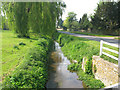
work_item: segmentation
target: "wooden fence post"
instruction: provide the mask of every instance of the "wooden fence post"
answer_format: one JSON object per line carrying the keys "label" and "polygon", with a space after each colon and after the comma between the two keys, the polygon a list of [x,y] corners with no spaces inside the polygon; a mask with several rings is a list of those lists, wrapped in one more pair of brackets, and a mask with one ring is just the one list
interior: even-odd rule
{"label": "wooden fence post", "polygon": [[103,40],[101,40],[100,43],[100,57],[102,54],[102,50],[103,44]]}

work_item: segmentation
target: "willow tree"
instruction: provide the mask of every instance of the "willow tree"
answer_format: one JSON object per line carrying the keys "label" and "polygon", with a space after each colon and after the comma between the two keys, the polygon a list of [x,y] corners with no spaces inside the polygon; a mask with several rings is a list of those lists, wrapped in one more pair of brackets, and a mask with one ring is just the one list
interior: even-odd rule
{"label": "willow tree", "polygon": [[12,2],[8,3],[2,3],[4,4],[3,6],[5,13],[6,17],[8,18],[11,25],[17,33],[23,37],[25,37],[29,35],[29,30],[31,30],[36,33],[40,35],[43,34],[41,35],[46,35],[53,36],[51,35],[55,32],[56,28],[56,22],[62,14],[63,11],[65,6],[67,6],[63,3],[59,2],[23,2],[19,3],[17,2],[15,3]]}
{"label": "willow tree", "polygon": [[[56,29],[56,19],[57,21],[62,14],[63,8],[66,6],[62,4],[64,3],[52,2],[40,2],[38,3],[33,3],[29,6],[31,6],[29,16],[30,16],[29,19],[29,27],[31,27],[33,31],[38,33],[40,34],[52,36],[53,32],[54,33]],[[34,22],[34,26],[33,24]]]}

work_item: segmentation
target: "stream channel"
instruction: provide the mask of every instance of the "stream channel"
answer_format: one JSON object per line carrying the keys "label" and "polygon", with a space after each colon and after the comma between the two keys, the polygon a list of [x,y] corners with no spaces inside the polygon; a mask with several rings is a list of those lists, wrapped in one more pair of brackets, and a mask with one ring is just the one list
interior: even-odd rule
{"label": "stream channel", "polygon": [[67,66],[71,63],[70,62],[67,58],[67,57],[64,56],[62,50],[61,52],[61,48],[57,42],[55,42],[55,52],[54,50],[51,54],[52,62],[50,62],[49,71],[49,79],[46,85],[46,88],[84,88],[84,86],[82,82],[83,81],[77,80],[78,77],[76,73],[74,72],[69,72],[71,71],[67,70]]}

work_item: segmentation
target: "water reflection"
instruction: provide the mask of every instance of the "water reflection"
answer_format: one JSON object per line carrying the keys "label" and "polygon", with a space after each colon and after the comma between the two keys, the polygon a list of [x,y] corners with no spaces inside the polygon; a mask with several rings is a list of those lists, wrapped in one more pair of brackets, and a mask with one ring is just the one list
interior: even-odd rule
{"label": "water reflection", "polygon": [[73,72],[73,73],[68,70],[67,71],[67,67],[70,63],[70,61],[65,57],[64,56],[61,50],[61,48],[57,42],[55,42],[55,50],[51,55],[52,60],[49,68],[49,79],[46,85],[47,88],[83,88],[82,81],[76,79],[78,78],[77,74]]}

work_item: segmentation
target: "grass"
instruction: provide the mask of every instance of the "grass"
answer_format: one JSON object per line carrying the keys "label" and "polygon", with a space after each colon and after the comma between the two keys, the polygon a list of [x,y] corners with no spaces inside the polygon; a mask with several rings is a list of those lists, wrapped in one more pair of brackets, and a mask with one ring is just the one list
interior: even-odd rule
{"label": "grass", "polygon": [[[70,49],[72,48],[73,50],[73,47],[72,46],[76,44],[76,41],[79,46],[80,42],[84,42],[86,44],[90,46],[88,47],[93,46],[95,48],[97,53],[91,55],[98,55],[99,57],[99,51],[100,53],[99,49],[100,51],[100,42],[95,41],[83,38],[73,36],[64,34],[59,34],[62,36],[59,36],[59,40],[61,37],[61,43],[62,41],[61,46],[62,46],[66,47],[62,50],[64,51],[62,52],[69,53],[68,56],[70,55],[73,59],[78,58],[75,56],[80,56],[75,54],[76,52],[79,53],[80,53],[80,50],[78,49],[79,50],[75,49],[75,52]],[[105,55],[103,55],[100,57],[108,61],[113,63],[118,64],[118,61],[115,60]],[[104,44],[103,45],[103,46],[114,50],[118,51],[118,48],[114,47]],[[118,54],[113,53],[109,51],[103,50],[105,52],[114,56],[118,57]],[[91,52],[93,52],[93,50],[90,51],[89,49],[85,49],[89,52],[86,53]],[[70,54],[73,53],[73,56]],[[69,43],[70,41],[71,45]],[[66,51],[69,50],[69,52]],[[85,51],[84,49],[83,51]],[[85,54],[84,56],[86,56]]]}
{"label": "grass", "polygon": [[79,78],[78,79],[83,81],[84,84],[85,82],[85,88],[94,88],[99,89],[104,87],[104,85],[101,81],[94,78],[94,75],[90,75],[85,73],[85,71],[84,73],[81,67],[83,66],[79,63],[73,63],[69,65],[68,66],[68,70],[73,71],[71,72],[76,72]]}
{"label": "grass", "polygon": [[[36,41],[36,40],[24,38],[17,38],[16,34],[15,34],[11,31],[4,31],[0,32],[1,34],[2,32],[2,73],[3,77],[4,77],[13,71],[15,68],[17,66],[21,63],[24,58],[25,54],[28,50],[29,48],[33,46],[33,45]],[[27,45],[18,45],[21,43],[25,43]]]}
{"label": "grass", "polygon": [[[70,60],[77,60],[78,62],[78,64],[73,64],[73,63],[68,66],[68,69],[73,71],[77,71],[78,73],[79,79],[83,81],[84,81],[84,82],[87,86],[89,88],[103,88],[104,86],[104,85],[100,80],[96,80],[92,74],[93,74],[92,72],[92,68],[90,63],[92,63],[91,60],[92,60],[92,56],[95,55],[99,55],[99,42],[86,39],[72,36],[64,34],[59,34],[58,40],[57,41],[61,44],[59,45],[63,48],[61,48],[65,56]],[[85,57],[89,60],[87,61],[89,65],[86,66],[88,66],[85,73],[82,70],[81,72],[82,68],[81,70],[81,65],[83,57]]]}
{"label": "grass", "polygon": [[29,49],[26,54],[25,52],[25,57],[21,62],[15,69],[12,73],[7,76],[6,77],[3,82],[2,85],[3,89],[8,88],[39,88],[37,89],[45,88],[45,85],[48,79],[48,63],[49,55],[52,49],[51,47],[53,47],[53,42],[50,38],[46,37],[41,37],[40,39],[35,42],[33,47],[29,48]]}
{"label": "grass", "polygon": [[[102,55],[101,58],[103,58],[103,59],[113,63],[118,64],[118,61],[111,58],[105,55]],[[103,47],[107,47],[108,48],[119,52],[119,48],[115,47],[105,44],[103,44]],[[103,48],[103,52],[105,52],[118,58],[120,56],[118,54],[111,52],[107,50],[104,50]]]}
{"label": "grass", "polygon": [[[94,55],[98,55],[99,57],[99,51],[100,53],[99,49],[100,51],[100,42],[95,41],[86,39],[84,38],[77,37],[69,35],[64,34],[60,34],[58,42],[59,40],[60,42],[60,37],[61,39],[61,46],[65,46],[63,48],[63,53],[64,51],[66,55],[69,55],[67,56],[73,58],[71,59],[76,59],[80,57],[80,58],[84,58],[82,57],[86,56],[87,53],[88,56],[86,57],[90,56]],[[74,48],[75,46],[77,47],[82,43],[84,43],[85,46],[85,44],[88,45],[88,49],[87,46],[84,50],[83,48],[82,51],[86,51],[86,55],[85,52],[83,56],[83,53],[81,57],[81,55],[79,55],[81,52],[79,48],[78,49]],[[100,57],[106,60],[113,63],[118,64],[118,61],[115,60],[105,55],[103,55]],[[103,46],[114,50],[118,51],[118,48],[114,47],[104,44],[103,45]],[[118,57],[118,54],[113,53],[109,51],[103,50],[105,52],[114,56]],[[90,46],[93,50],[89,49]],[[82,44],[81,47],[83,47]],[[90,58],[92,57],[88,57]],[[74,49],[74,52],[73,50]]]}
{"label": "grass", "polygon": [[[78,62],[78,64],[73,64],[73,63],[68,66],[68,69],[72,71],[77,71],[80,81],[81,80],[85,83],[88,88],[103,88],[104,86],[104,85],[100,80],[96,80],[94,77],[93,73],[92,72],[92,68],[91,64],[92,56],[95,55],[99,56],[100,48],[100,42],[87,39],[73,36],[65,34],[60,33],[58,34],[57,32],[56,37],[58,39],[56,39],[59,43],[62,48],[61,48],[65,56],[70,60],[77,60]],[[85,70],[87,71],[84,72],[82,71],[81,66],[82,61],[83,57],[86,57],[88,59]],[[103,58],[103,59],[113,63],[118,64],[118,61],[115,60],[107,56],[103,55],[100,57]],[[118,48],[114,47],[104,44],[103,45],[103,46],[114,50],[118,51]],[[103,50],[103,51],[108,53],[114,56],[118,57],[118,55],[105,50]]]}
{"label": "grass", "polygon": [[116,37],[115,39],[120,40],[120,37]]}
{"label": "grass", "polygon": [[71,31],[71,33],[82,34],[93,36],[106,37],[115,37],[111,35],[109,35],[97,34],[92,33],[88,32],[83,32],[75,31]]}
{"label": "grass", "polygon": [[84,70],[80,69],[77,73],[79,77],[79,80],[82,80],[85,84],[87,88],[95,88],[95,90],[99,90],[100,88],[104,88],[105,87],[103,83],[99,80],[95,79],[93,75],[84,74],[86,73],[82,71]]}
{"label": "grass", "polygon": [[[76,33],[76,34],[84,34],[84,35],[90,35],[90,36],[98,36],[98,37],[116,37],[111,35],[95,34],[95,33],[90,33],[91,32],[69,31],[69,32],[71,32],[71,33]],[[68,32],[68,31],[65,31],[65,30],[60,30],[60,31],[63,31],[63,32]],[[115,38],[115,39],[119,39],[119,38]],[[59,30],[58,30],[59,31]]]}

